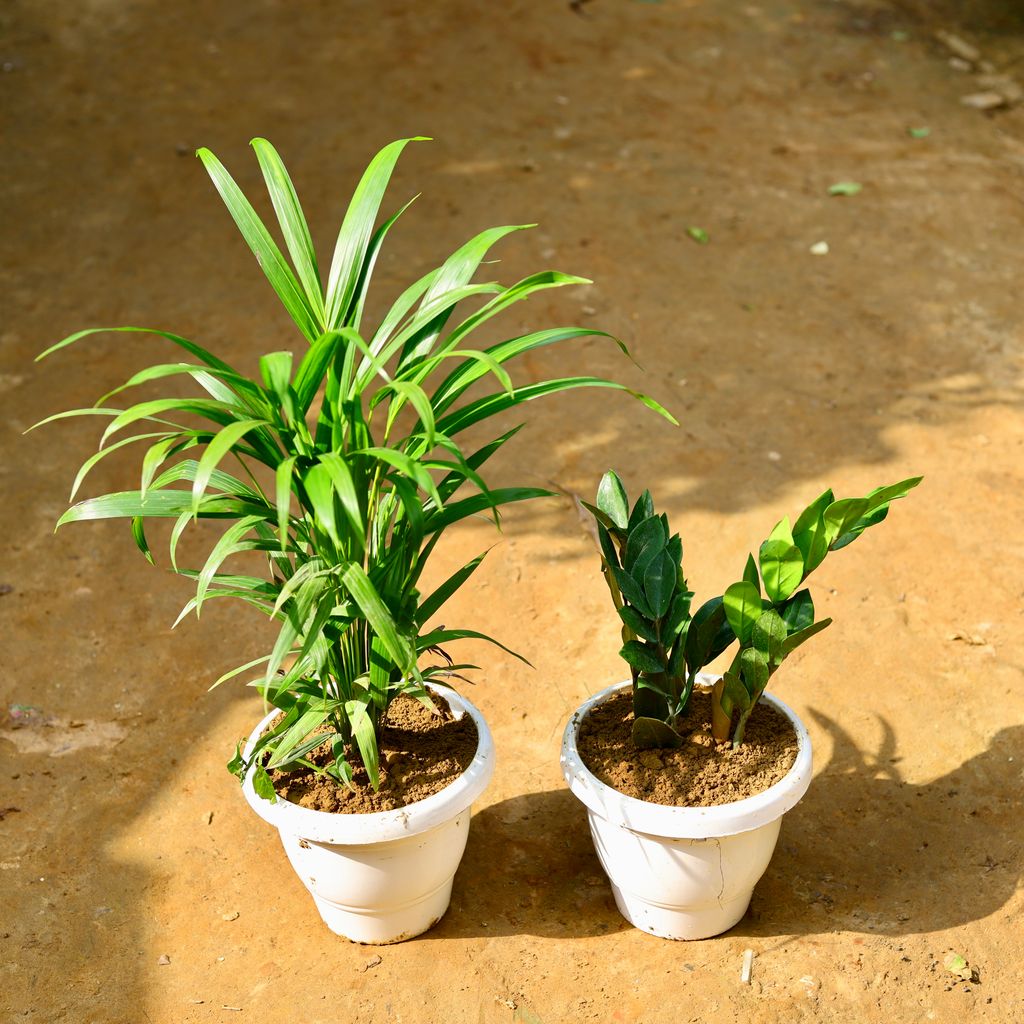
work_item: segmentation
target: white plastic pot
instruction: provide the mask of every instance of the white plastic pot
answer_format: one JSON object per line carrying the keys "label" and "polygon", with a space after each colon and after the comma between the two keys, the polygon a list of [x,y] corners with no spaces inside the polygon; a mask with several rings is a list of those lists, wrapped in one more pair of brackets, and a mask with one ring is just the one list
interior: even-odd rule
{"label": "white plastic pot", "polygon": [[[812,770],[812,751],[808,732],[792,710],[769,693],[760,698],[788,717],[798,738],[796,763],[782,780],[755,796],[724,805],[705,807],[666,806],[629,797],[599,781],[584,765],[577,750],[578,728],[592,708],[631,684],[627,681],[607,688],[584,703],[571,718],[564,732],[561,757],[562,771],[573,794],[587,807],[590,829],[602,865],[611,882],[616,904],[625,918],[638,928],[657,936],[676,939],[699,939],[716,935],[734,926],[746,912],[754,887],[768,866],[778,838],[783,814],[797,804],[809,786]],[[702,673],[698,685],[711,686],[717,678]]]}
{"label": "white plastic pot", "polygon": [[[472,803],[481,795],[493,775],[495,759],[494,744],[484,718],[468,700],[445,688],[442,693],[456,718],[468,713],[476,724],[479,740],[475,757],[464,773],[439,793],[396,810],[363,814],[331,813],[305,808],[280,798],[271,803],[254,792],[250,773],[243,783],[243,793],[255,813],[278,829],[288,859],[311,895],[325,923],[334,932],[356,942],[378,944],[399,942],[425,932],[441,918],[449,906],[453,880],[467,842]],[[254,729],[245,748],[246,757],[270,721],[279,713],[275,710]]]}

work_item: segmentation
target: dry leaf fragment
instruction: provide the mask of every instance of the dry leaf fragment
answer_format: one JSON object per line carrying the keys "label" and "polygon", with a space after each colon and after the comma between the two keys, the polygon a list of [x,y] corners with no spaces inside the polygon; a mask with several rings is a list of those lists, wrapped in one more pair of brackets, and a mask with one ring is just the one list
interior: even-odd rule
{"label": "dry leaf fragment", "polygon": [[989,641],[983,637],[977,634],[972,634],[961,631],[957,631],[948,635],[947,639],[950,641],[961,641],[966,643],[971,646],[987,646]]}
{"label": "dry leaf fragment", "polygon": [[972,982],[976,983],[980,981],[980,976],[977,968],[971,967],[965,958],[961,955],[957,953],[949,953],[944,960],[944,966],[947,971],[964,981]]}

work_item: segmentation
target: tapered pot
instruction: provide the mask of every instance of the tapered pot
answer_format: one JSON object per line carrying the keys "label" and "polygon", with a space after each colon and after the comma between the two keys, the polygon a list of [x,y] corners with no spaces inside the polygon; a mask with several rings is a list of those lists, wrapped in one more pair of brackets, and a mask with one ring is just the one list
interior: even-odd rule
{"label": "tapered pot", "polygon": [[[768,866],[779,835],[782,818],[805,794],[812,775],[812,751],[809,735],[799,718],[780,699],[765,693],[760,700],[783,714],[791,723],[797,738],[797,759],[785,777],[764,792],[740,801],[709,807],[666,806],[629,797],[602,783],[585,766],[576,747],[580,726],[592,709],[631,684],[627,681],[604,689],[581,706],[572,716],[564,732],[561,756],[562,771],[572,793],[585,805],[597,854],[610,881],[616,903],[623,916],[638,928],[666,939],[699,939],[716,935],[734,926],[746,912],[754,887]],[[700,685],[712,686],[716,677],[702,674]]]}
{"label": "tapered pot", "polygon": [[[380,944],[400,942],[425,932],[442,917],[449,905],[453,881],[467,842],[472,803],[482,794],[493,774],[495,759],[493,740],[482,715],[468,700],[449,690],[439,690],[457,718],[470,714],[478,731],[478,748],[469,768],[443,791],[396,810],[365,814],[337,814],[308,809],[280,798],[272,802],[255,793],[250,772],[243,783],[243,794],[254,811],[277,829],[288,858],[330,930],[355,942]],[[253,731],[244,750],[247,758],[263,731],[279,712],[273,711]]]}

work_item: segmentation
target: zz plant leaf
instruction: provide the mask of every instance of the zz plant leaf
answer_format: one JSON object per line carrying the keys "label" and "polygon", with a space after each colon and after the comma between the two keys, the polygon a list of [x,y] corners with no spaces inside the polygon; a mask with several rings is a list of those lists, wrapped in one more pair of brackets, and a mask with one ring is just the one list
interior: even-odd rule
{"label": "zz plant leaf", "polygon": [[[356,188],[335,243],[333,260],[322,274],[299,199],[283,162],[269,142],[253,140],[287,256],[222,163],[206,148],[197,153],[261,270],[298,330],[297,347],[263,355],[253,378],[189,339],[170,332],[123,326],[111,330],[154,335],[184,351],[190,362],[163,363],[139,373],[90,408],[55,415],[42,422],[74,416],[110,418],[100,451],[81,468],[74,490],[99,458],[109,435],[134,423],[156,426],[130,440],[145,440],[139,488],[81,500],[64,513],[57,525],[91,519],[128,518],[134,542],[151,559],[143,524],[153,518],[172,518],[171,567],[197,587],[183,614],[217,597],[235,597],[259,609],[279,627],[271,651],[221,678],[229,678],[263,666],[255,685],[286,718],[265,735],[247,762],[237,749],[229,768],[242,779],[252,766],[258,792],[274,797],[267,766],[313,765],[306,757],[321,736],[333,755],[324,771],[343,784],[353,783],[355,755],[377,787],[380,735],[391,701],[404,693],[432,707],[425,683],[450,681],[455,672],[446,665],[421,667],[421,658],[441,641],[484,636],[471,630],[440,630],[427,623],[480,566],[482,554],[427,594],[420,591],[429,557],[444,530],[484,511],[498,519],[506,505],[549,495],[543,488],[515,486],[490,489],[479,470],[516,433],[517,427],[477,446],[465,446],[463,431],[534,399],[578,388],[630,389],[603,378],[576,375],[517,386],[508,370],[516,359],[538,348],[604,333],[576,327],[551,328],[474,348],[473,331],[512,305],[542,290],[580,283],[582,279],[548,270],[509,285],[472,282],[493,244],[520,226],[501,227],[480,233],[399,296],[374,328],[361,324],[372,273],[385,236],[407,205],[375,228],[390,176],[410,138],[391,143],[374,157]],[[218,521],[223,530],[203,568],[180,566],[175,553],[183,533],[199,519]],[[143,383],[181,378],[199,387],[200,397],[169,396],[111,409],[104,402]],[[664,559],[648,578],[623,577],[632,592],[667,607]],[[264,576],[240,576],[224,570],[225,559],[255,552],[267,559]],[[616,530],[628,525],[624,493],[611,488],[599,497]],[[40,359],[107,328],[92,328],[70,335],[41,354]],[[462,301],[485,296],[484,306],[469,314],[459,311]],[[674,419],[648,396],[628,392],[674,423]],[[186,415],[204,421],[200,430],[180,422]],[[493,394],[474,386],[493,378]],[[179,455],[194,447],[196,458],[181,460]]]}
{"label": "zz plant leaf", "polygon": [[718,741],[742,745],[747,722],[774,673],[792,652],[831,623],[829,618],[816,620],[810,589],[800,586],[828,554],[853,542],[869,527],[885,520],[891,502],[907,495],[922,479],[915,477],[871,491],[866,497],[837,499],[829,489],[804,509],[791,528],[789,519],[780,520],[758,550],[758,557],[748,556],[741,579],[691,613],[692,598],[682,570],[682,540],[671,533],[666,516],[656,516],[649,491],[645,491],[630,510],[625,486],[611,469],[600,482],[596,506],[586,505],[595,514],[604,575],[623,626],[622,656],[630,668],[633,687],[633,744],[639,748],[678,746],[682,741],[680,731],[699,671],[735,644],[731,663],[712,690],[712,733]]}

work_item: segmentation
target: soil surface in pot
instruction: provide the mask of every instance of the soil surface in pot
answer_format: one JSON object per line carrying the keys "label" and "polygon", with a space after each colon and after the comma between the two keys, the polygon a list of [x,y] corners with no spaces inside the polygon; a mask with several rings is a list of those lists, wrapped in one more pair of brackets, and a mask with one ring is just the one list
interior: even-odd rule
{"label": "soil surface in pot", "polygon": [[636,750],[631,739],[633,716],[631,691],[618,693],[591,711],[581,725],[577,746],[585,765],[600,781],[626,795],[654,803],[676,806],[712,806],[737,801],[760,793],[783,778],[796,761],[797,739],[789,721],[768,704],[760,704],[748,721],[744,742],[738,749],[716,743],[710,732],[711,702],[709,694],[696,690],[692,696],[689,715],[690,731],[681,730],[684,742],[679,749]]}
{"label": "soil surface in pot", "polygon": [[[462,774],[473,760],[478,746],[478,732],[470,714],[456,720],[444,698],[434,695],[438,714],[434,714],[417,701],[408,697],[398,697],[389,707],[380,743],[380,789],[375,793],[371,787],[361,758],[356,750],[349,750],[349,760],[354,770],[354,790],[339,784],[329,777],[307,769],[295,772],[270,772],[278,796],[307,808],[334,813],[370,813],[396,809],[426,798],[444,789]],[[313,764],[326,765],[333,759],[328,743],[306,755]]]}

